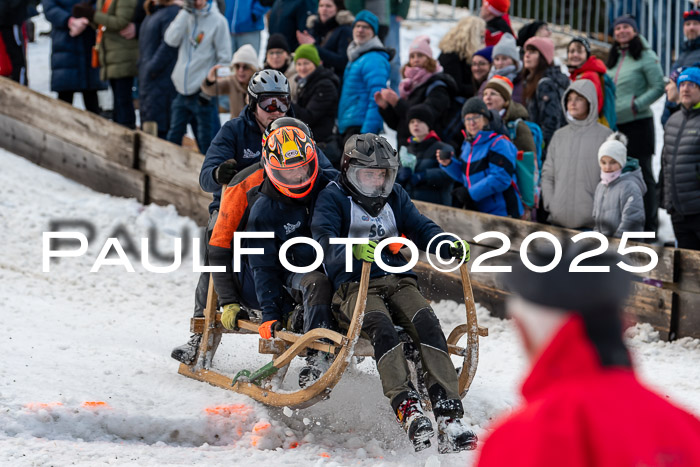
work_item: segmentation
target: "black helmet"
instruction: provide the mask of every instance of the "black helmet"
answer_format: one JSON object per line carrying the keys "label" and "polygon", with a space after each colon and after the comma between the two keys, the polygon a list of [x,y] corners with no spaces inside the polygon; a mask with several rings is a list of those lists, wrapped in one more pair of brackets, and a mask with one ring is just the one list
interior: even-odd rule
{"label": "black helmet", "polygon": [[250,79],[247,90],[249,97],[251,107],[255,107],[259,102],[263,101],[265,96],[276,97],[282,97],[288,107],[282,112],[286,112],[290,104],[290,87],[287,78],[280,71],[266,69],[255,73]]}
{"label": "black helmet", "polygon": [[307,137],[313,140],[313,135],[309,127],[302,121],[296,118],[292,117],[285,116],[277,119],[270,123],[263,133],[262,144],[264,146],[269,134],[276,130],[283,127],[295,127],[301,130],[305,133]]}
{"label": "black helmet", "polygon": [[[397,152],[383,137],[373,134],[353,135],[346,143],[340,164],[341,176],[340,182],[351,195],[354,201],[373,217],[377,216],[385,205],[392,190],[399,166],[399,160]],[[384,169],[381,179],[372,177],[372,172],[365,169]]]}

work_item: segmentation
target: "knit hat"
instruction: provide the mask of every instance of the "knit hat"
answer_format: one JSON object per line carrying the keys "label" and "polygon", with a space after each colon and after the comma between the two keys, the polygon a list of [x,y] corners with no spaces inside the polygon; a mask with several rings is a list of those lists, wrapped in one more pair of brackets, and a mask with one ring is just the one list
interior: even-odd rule
{"label": "knit hat", "polygon": [[244,64],[248,65],[254,69],[258,70],[260,66],[259,66],[257,54],[254,47],[249,44],[243,44],[234,54],[231,63],[231,68],[236,64]]}
{"label": "knit hat", "polygon": [[681,87],[680,86],[682,82],[689,81],[694,83],[700,86],[700,68],[693,66],[695,67],[690,67],[683,70],[678,78],[677,82],[677,86]]}
{"label": "knit hat", "polygon": [[510,0],[484,0],[483,5],[493,14],[497,16],[501,16],[509,12],[510,4]]}
{"label": "knit hat", "polygon": [[493,89],[499,93],[503,98],[507,102],[512,100],[513,84],[509,78],[499,75],[495,75],[488,81],[484,88],[485,89]]}
{"label": "knit hat", "polygon": [[429,36],[425,35],[420,35],[415,38],[412,42],[409,48],[409,55],[414,52],[418,52],[430,58],[433,58],[433,54],[432,50],[430,46],[430,40]]}
{"label": "knit hat", "polygon": [[534,37],[539,29],[543,26],[548,24],[544,21],[537,20],[527,24],[520,29],[518,33],[517,45],[520,47],[523,47],[526,41],[532,37]]}
{"label": "knit hat", "polygon": [[512,267],[512,272],[502,273],[501,277],[507,285],[508,290],[532,303],[582,315],[584,318],[603,319],[606,315],[601,312],[616,310],[623,306],[631,287],[632,274],[615,265],[622,259],[619,255],[610,251],[584,259],[582,263],[583,267],[598,266],[609,266],[609,272],[597,272],[589,270],[581,272],[572,272],[570,268],[571,262],[586,250],[585,246],[567,241],[559,251],[560,261],[555,260],[555,250],[550,247],[535,248],[528,255],[532,263],[538,267],[556,263],[554,267],[546,272],[536,271],[526,265],[521,261],[515,261]]}
{"label": "knit hat", "polygon": [[612,158],[619,163],[622,168],[624,168],[627,162],[627,139],[625,135],[619,132],[615,132],[606,139],[605,141],[600,147],[598,151],[598,161],[600,161],[604,155]]}
{"label": "knit hat", "polygon": [[567,46],[567,50],[570,45],[575,42],[582,44],[582,45],[586,51],[588,57],[592,56],[591,55],[591,46],[589,41],[585,37],[577,36],[571,40]]}
{"label": "knit hat", "polygon": [[362,10],[355,16],[355,20],[353,23],[353,28],[358,21],[362,21],[368,24],[372,27],[375,36],[378,35],[379,27],[379,20],[375,14],[367,10]]}
{"label": "knit hat", "polygon": [[614,21],[613,26],[613,30],[617,25],[622,24],[627,24],[631,26],[634,30],[635,32],[639,31],[637,22],[636,22],[635,18],[630,15],[624,15],[619,17]]}
{"label": "knit hat", "polygon": [[467,100],[463,106],[461,112],[461,117],[464,121],[465,116],[469,114],[479,114],[485,116],[489,121],[492,119],[492,115],[488,109],[486,105],[481,98],[475,96]]}
{"label": "knit hat", "polygon": [[690,21],[696,21],[700,22],[700,10],[694,9],[684,12],[683,17],[683,22]]}
{"label": "knit hat", "polygon": [[284,36],[280,33],[276,33],[269,36],[267,44],[266,52],[272,49],[284,49],[287,53],[291,53],[291,49],[288,42]]}
{"label": "knit hat", "polygon": [[542,37],[536,37],[538,36],[530,38],[525,44],[525,47],[531,46],[537,49],[544,58],[549,65],[552,65],[554,58],[555,49],[553,39]]}
{"label": "knit hat", "polygon": [[494,46],[489,46],[479,50],[472,55],[475,56],[480,56],[487,60],[490,63],[492,63],[492,54]]}
{"label": "knit hat", "polygon": [[503,55],[512,58],[515,64],[517,65],[520,59],[520,55],[517,47],[515,38],[509,33],[504,33],[498,43],[494,46],[492,54],[494,58],[499,55]]}
{"label": "knit hat", "polygon": [[320,63],[320,58],[317,48],[312,44],[301,44],[296,50],[294,54],[294,59],[295,63],[298,59],[306,59],[312,62],[316,66],[318,67]]}
{"label": "knit hat", "polygon": [[425,123],[428,127],[432,129],[434,122],[435,117],[432,111],[428,105],[424,104],[413,105],[408,111],[407,116],[408,123],[413,119],[417,119]]}

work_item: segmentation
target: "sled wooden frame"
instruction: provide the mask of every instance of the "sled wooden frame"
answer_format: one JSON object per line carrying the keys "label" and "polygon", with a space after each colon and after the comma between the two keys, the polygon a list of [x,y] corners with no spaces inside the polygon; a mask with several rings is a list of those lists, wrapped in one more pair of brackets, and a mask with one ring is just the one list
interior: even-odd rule
{"label": "sled wooden frame", "polygon": [[[346,335],[326,329],[314,329],[302,335],[284,331],[275,332],[274,339],[259,339],[259,353],[274,355],[273,361],[269,365],[279,369],[279,383],[284,377],[288,365],[294,357],[309,349],[335,353],[336,357],[328,370],[312,386],[292,392],[278,392],[269,387],[260,386],[242,378],[238,380],[210,369],[222,333],[258,334],[258,324],[247,320],[238,320],[239,331],[226,330],[220,323],[221,314],[217,312],[217,297],[213,287],[213,280],[210,281],[204,318],[192,318],[191,331],[203,334],[199,350],[194,365],[179,364],[179,374],[248,396],[267,405],[281,407],[304,408],[329,397],[330,392],[339,381],[353,356],[372,357],[374,352],[367,339],[361,339],[360,334],[365,310],[371,263],[363,263],[358,297],[350,324]],[[464,398],[474,378],[478,364],[479,337],[487,337],[488,330],[479,326],[466,262],[460,267],[466,310],[466,324],[459,325],[450,333],[447,339],[449,353],[463,357],[463,363],[459,377],[459,397]],[[456,345],[466,333],[467,343],[465,349]],[[333,343],[323,342],[318,339],[326,339]]]}

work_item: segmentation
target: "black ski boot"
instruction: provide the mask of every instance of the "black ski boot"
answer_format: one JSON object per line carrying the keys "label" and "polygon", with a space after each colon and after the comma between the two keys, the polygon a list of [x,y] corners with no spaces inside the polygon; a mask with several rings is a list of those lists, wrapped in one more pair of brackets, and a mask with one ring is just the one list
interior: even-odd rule
{"label": "black ski boot", "polygon": [[435,416],[438,428],[438,452],[442,454],[476,449],[478,438],[472,431],[462,424],[463,408],[461,401],[457,399],[448,399],[436,402],[433,406],[433,412]]}
{"label": "black ski boot", "polygon": [[176,360],[187,365],[192,365],[195,361],[196,356],[202,339],[202,334],[193,333],[186,344],[184,344],[173,349],[171,353],[171,357]]}
{"label": "black ski boot", "polygon": [[306,363],[299,373],[299,385],[302,389],[309,386],[315,382],[328,370],[334,359],[334,355],[325,352],[309,351],[306,358]]}
{"label": "black ski boot", "polygon": [[416,452],[421,451],[432,446],[429,439],[435,435],[430,419],[424,413],[420,403],[419,396],[417,393],[409,393],[408,397],[399,405],[396,411],[397,420],[406,432],[413,445]]}

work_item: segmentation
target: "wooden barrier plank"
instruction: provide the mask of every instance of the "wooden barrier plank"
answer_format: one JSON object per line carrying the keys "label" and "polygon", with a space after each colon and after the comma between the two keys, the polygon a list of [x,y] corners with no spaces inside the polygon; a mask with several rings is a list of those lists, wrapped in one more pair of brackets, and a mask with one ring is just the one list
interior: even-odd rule
{"label": "wooden barrier plank", "polygon": [[202,226],[207,224],[209,216],[208,207],[212,200],[211,195],[199,190],[195,192],[178,186],[150,175],[148,186],[148,196],[149,201],[157,204],[164,205],[173,204],[180,215],[191,217],[198,225]]}
{"label": "wooden barrier plank", "polygon": [[[680,290],[692,292],[700,294],[700,251],[689,250],[685,249],[677,249],[679,257],[678,264],[678,270],[677,285]],[[698,311],[700,314],[700,306],[698,306]]]}
{"label": "wooden barrier plank", "polygon": [[0,144],[7,150],[23,157],[43,167],[61,174],[94,190],[119,196],[136,198],[140,202],[145,202],[145,175],[138,171],[100,157],[89,151],[69,143],[64,140],[33,126],[0,113]]}
{"label": "wooden barrier plank", "polygon": [[678,308],[676,338],[690,337],[700,339],[700,305],[700,293],[684,291],[680,291],[676,293],[677,310]]}
{"label": "wooden barrier plank", "polygon": [[[204,158],[202,154],[174,144],[138,130],[137,134],[139,151],[137,157],[139,169],[152,177],[156,177],[163,181],[167,180],[171,184],[181,187],[196,193],[206,194],[201,189],[199,183],[199,175]],[[211,201],[211,193],[206,195]]]}
{"label": "wooden barrier plank", "polygon": [[[495,231],[505,234],[511,241],[510,250],[519,251],[524,238],[535,232],[547,232],[552,234],[561,241],[570,239],[581,231],[562,228],[515,219],[487,214],[428,203],[415,201],[416,205],[420,212],[438,223],[446,232],[450,232],[460,236],[472,243],[473,237],[484,232]],[[674,249],[644,245],[654,250],[659,257],[659,262],[655,269],[643,276],[667,282],[674,282]],[[644,254],[635,253],[626,256],[626,260],[629,264],[636,265],[648,264],[650,258]],[[501,247],[502,243],[497,238],[489,238],[479,242],[480,246],[495,248]],[[617,248],[621,239],[609,238],[610,247]],[[637,244],[632,242],[628,245]]]}
{"label": "wooden barrier plank", "polygon": [[0,113],[63,140],[125,167],[135,168],[134,147],[134,132],[123,126],[86,111],[78,109],[62,101],[45,96],[6,78],[0,77]]}

